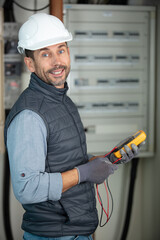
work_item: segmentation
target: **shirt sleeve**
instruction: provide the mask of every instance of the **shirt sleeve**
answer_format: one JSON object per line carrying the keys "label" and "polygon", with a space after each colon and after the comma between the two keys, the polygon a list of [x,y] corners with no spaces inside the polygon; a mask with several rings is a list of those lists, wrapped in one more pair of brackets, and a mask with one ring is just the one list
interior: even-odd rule
{"label": "shirt sleeve", "polygon": [[63,184],[62,181],[62,177],[60,173],[49,173],[45,172],[45,161],[47,153],[47,132],[46,127],[42,118],[36,113],[30,110],[23,110],[14,118],[9,127],[7,133],[7,145],[10,167],[13,190],[17,200],[24,204],[28,204],[41,202],[49,200],[55,201],[61,198]]}

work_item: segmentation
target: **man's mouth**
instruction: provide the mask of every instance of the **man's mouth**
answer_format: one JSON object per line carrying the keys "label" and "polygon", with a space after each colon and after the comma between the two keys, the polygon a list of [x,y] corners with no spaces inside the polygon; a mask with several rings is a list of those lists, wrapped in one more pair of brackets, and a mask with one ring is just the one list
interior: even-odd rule
{"label": "man's mouth", "polygon": [[53,71],[52,74],[57,75],[61,74],[63,72],[62,68],[60,71]]}
{"label": "man's mouth", "polygon": [[54,76],[58,77],[62,76],[65,69],[65,67],[59,67],[61,68],[56,68],[55,70],[55,68],[50,70],[49,73],[53,75]]}

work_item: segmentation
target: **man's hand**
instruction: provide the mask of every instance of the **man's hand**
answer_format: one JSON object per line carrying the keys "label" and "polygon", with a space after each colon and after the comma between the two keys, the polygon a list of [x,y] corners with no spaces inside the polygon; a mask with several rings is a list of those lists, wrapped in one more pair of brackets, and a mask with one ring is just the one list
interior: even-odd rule
{"label": "man's hand", "polygon": [[79,175],[79,183],[82,182],[90,182],[94,183],[99,184],[103,183],[109,176],[109,175],[114,173],[115,170],[117,170],[117,166],[111,163],[108,158],[96,158],[93,160],[88,162],[88,163],[81,165],[77,167],[76,167],[78,171]]}
{"label": "man's hand", "polygon": [[113,163],[119,164],[122,163],[126,163],[130,161],[139,154],[140,148],[141,146],[145,144],[145,142],[143,142],[138,146],[137,146],[134,144],[131,145],[132,149],[131,149],[126,145],[124,146],[125,152],[122,148],[120,151],[120,153],[122,157],[118,162],[117,159],[114,154],[113,152],[110,156],[110,161]]}

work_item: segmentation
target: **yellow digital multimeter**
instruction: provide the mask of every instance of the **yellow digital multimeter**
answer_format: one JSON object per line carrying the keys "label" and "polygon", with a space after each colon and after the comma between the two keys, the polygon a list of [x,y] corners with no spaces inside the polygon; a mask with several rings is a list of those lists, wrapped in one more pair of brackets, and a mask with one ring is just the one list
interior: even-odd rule
{"label": "yellow digital multimeter", "polygon": [[116,158],[121,158],[120,150],[123,149],[124,151],[124,145],[127,145],[131,150],[131,145],[134,144],[138,146],[140,144],[144,141],[145,141],[146,137],[146,135],[144,131],[142,130],[140,130],[133,135],[126,139],[125,140],[124,142],[121,142],[121,144],[116,146],[116,150],[118,151],[114,151],[114,154]]}

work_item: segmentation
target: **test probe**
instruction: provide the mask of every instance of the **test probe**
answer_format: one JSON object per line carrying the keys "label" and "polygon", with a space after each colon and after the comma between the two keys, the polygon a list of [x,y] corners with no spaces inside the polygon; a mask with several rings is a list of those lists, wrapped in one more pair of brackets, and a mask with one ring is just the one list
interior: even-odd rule
{"label": "test probe", "polygon": [[[111,158],[111,154],[115,154],[114,155],[117,159],[113,162],[112,163],[114,164],[125,163],[125,160],[121,161],[122,159],[122,157],[120,151],[122,148],[125,152],[124,146],[127,145],[131,150],[132,148],[132,144],[134,144],[137,146],[138,146],[143,142],[145,141],[146,137],[146,135],[144,131],[142,130],[140,130],[134,134],[123,141],[115,147],[108,153],[103,156],[106,157],[110,160]],[[100,227],[101,227],[105,226],[107,222],[108,222],[111,217],[113,210],[113,199],[110,188],[109,189],[108,179],[105,180],[104,184],[107,196],[107,203],[108,201],[107,207],[107,211],[103,206],[102,199],[98,190],[98,185],[96,186],[97,190],[97,194],[98,200],[101,206],[101,211],[100,224],[99,222]],[[112,207],[110,215],[109,213],[109,193],[111,198],[112,203]],[[106,222],[103,224],[102,225],[102,220],[103,214],[104,212],[107,218]]]}

